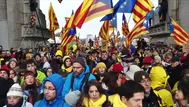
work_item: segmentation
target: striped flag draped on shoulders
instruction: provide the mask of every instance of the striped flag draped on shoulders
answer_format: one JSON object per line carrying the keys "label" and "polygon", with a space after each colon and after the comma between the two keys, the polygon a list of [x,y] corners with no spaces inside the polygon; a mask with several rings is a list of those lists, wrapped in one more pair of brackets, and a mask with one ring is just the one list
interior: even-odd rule
{"label": "striped flag draped on shoulders", "polygon": [[134,22],[136,23],[140,21],[142,19],[148,14],[146,13],[149,13],[153,8],[154,7],[152,2],[150,1],[152,0],[137,0],[132,12]]}
{"label": "striped flag draped on shoulders", "polygon": [[182,45],[186,44],[189,39],[189,34],[180,26],[175,22],[177,21],[174,21],[170,16],[169,20],[170,18],[170,32],[172,36],[173,36],[175,41],[177,44],[182,46]]}

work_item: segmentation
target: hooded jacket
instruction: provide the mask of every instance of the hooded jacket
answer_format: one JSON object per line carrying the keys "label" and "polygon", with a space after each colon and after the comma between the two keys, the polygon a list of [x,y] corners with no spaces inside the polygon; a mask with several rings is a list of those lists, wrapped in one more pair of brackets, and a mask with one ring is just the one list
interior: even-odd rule
{"label": "hooded jacket", "polygon": [[[170,76],[167,76],[166,72],[163,67],[159,66],[156,66],[152,67],[152,68],[150,72],[151,84],[151,86],[154,90],[155,94],[161,98],[162,100],[162,106],[166,106],[169,107],[174,105],[174,100],[173,102],[172,94],[165,88],[167,83],[167,81],[169,77]],[[155,90],[158,88],[157,87],[163,87],[163,88],[159,90]]]}
{"label": "hooded jacket", "polygon": [[72,66],[66,68],[65,66],[66,64],[66,60],[68,59],[72,59],[68,56],[64,56],[63,61],[63,63],[61,67],[62,71],[62,73],[66,73],[68,75],[71,71],[72,73]]}
{"label": "hooded jacket", "polygon": [[113,106],[111,107],[127,107],[121,100],[119,95],[117,94],[112,94],[114,95],[110,95],[108,98],[111,103]]}
{"label": "hooded jacket", "polygon": [[[81,74],[77,76],[73,73],[75,72],[70,73],[67,77],[65,82],[63,91],[62,92],[62,96],[64,100],[66,94],[68,94],[71,88],[71,84],[72,76],[76,77],[74,78],[73,87],[72,91],[80,90],[81,91],[84,89],[85,84],[84,82],[83,86],[81,86],[82,84],[82,80],[84,79],[85,75],[89,73],[90,71],[88,65],[85,65],[85,69],[86,67],[85,71],[81,72]],[[95,77],[91,74],[90,73],[88,80],[89,81],[95,79]],[[70,107],[66,102],[65,103],[64,107]],[[81,88],[82,90],[79,89]]]}
{"label": "hooded jacket", "polygon": [[55,86],[56,90],[56,98],[50,103],[48,103],[46,99],[45,98],[44,96],[43,100],[41,100],[35,103],[34,107],[65,107],[63,106],[64,104],[64,99],[63,101],[61,93],[63,88],[64,82],[64,80],[61,75],[57,74],[52,74],[52,75],[48,77],[44,80],[43,85],[43,87],[46,81],[49,81]]}

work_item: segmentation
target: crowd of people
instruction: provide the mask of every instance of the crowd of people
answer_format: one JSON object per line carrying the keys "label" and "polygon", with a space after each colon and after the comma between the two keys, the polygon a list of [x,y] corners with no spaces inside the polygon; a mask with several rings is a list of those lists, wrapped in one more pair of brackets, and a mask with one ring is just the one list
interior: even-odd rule
{"label": "crowd of people", "polygon": [[166,46],[162,47],[144,45],[144,43],[137,43],[138,46],[122,47],[112,46],[105,50],[95,47],[90,48],[86,47],[78,47],[75,49],[70,48],[67,53],[64,53],[56,47],[33,49],[22,49],[16,50],[12,48],[9,50],[4,50],[1,46],[0,51],[0,97],[0,107],[189,107],[189,55],[187,52],[183,52],[180,47]]}

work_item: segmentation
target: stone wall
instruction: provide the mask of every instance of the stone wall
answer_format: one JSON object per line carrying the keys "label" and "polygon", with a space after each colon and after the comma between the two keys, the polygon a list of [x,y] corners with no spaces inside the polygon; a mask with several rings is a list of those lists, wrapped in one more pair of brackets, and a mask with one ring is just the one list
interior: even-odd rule
{"label": "stone wall", "polygon": [[185,30],[189,33],[189,19],[188,21],[189,17],[189,0],[179,0],[179,12],[178,10],[179,20],[180,24],[184,29]]}
{"label": "stone wall", "polygon": [[[16,48],[23,47],[23,48],[28,47],[34,47],[42,44],[42,42],[44,46],[44,38],[46,41],[49,37],[50,39],[50,33],[46,27],[45,15],[44,15],[40,9],[37,10],[39,17],[40,23],[41,21],[41,27],[39,24],[37,18],[36,24],[34,27],[30,28],[28,27],[29,25],[30,17],[31,13],[29,5],[29,0],[0,0],[0,43],[4,48],[5,49],[9,49],[12,47]],[[41,31],[41,29],[43,30],[45,37],[43,38]],[[39,0],[36,1],[39,2]]]}

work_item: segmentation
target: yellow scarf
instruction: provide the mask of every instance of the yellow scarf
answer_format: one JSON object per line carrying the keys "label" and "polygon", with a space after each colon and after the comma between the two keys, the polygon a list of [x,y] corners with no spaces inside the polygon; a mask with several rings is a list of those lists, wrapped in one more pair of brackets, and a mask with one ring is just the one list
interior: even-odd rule
{"label": "yellow scarf", "polygon": [[68,67],[70,68],[65,68],[63,64],[62,67],[61,67],[63,72],[66,71],[69,73],[72,72],[72,66]]}
{"label": "yellow scarf", "polygon": [[113,107],[127,107],[121,100],[119,95],[118,94],[115,94],[111,95],[108,97],[109,101],[113,104]]}
{"label": "yellow scarf", "polygon": [[83,106],[88,107],[102,107],[102,106],[106,100],[106,95],[102,94],[104,95],[101,95],[101,96],[97,101],[93,102],[92,100],[85,97],[82,103]]}

